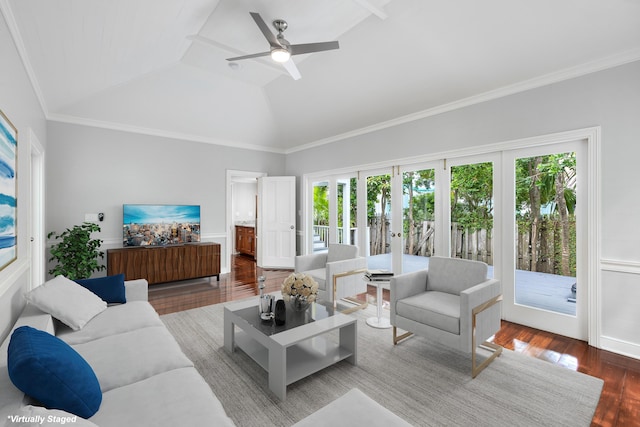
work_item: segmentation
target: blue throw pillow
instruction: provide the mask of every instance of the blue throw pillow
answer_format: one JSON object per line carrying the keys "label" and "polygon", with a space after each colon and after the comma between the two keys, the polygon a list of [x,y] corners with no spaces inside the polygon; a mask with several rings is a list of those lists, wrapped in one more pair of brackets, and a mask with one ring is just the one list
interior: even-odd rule
{"label": "blue throw pillow", "polygon": [[98,278],[76,280],[76,282],[96,294],[107,303],[126,303],[124,279],[124,273],[116,275]]}
{"label": "blue throw pillow", "polygon": [[58,338],[46,332],[27,326],[16,328],[11,337],[8,349],[8,369],[9,377],[16,387],[48,408],[64,410],[84,418],[88,418],[94,415],[98,410],[102,401],[102,394],[98,380],[92,368],[74,349]]}

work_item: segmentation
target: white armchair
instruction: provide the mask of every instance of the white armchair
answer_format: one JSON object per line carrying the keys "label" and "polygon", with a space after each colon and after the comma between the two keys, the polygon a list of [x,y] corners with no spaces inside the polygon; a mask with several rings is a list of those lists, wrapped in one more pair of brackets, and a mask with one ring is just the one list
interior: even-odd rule
{"label": "white armchair", "polygon": [[[487,279],[487,265],[481,262],[452,258],[430,257],[428,269],[400,275],[391,279],[390,291],[391,307],[390,321],[393,326],[393,339],[395,344],[414,333],[472,355],[472,376],[474,377],[501,353],[502,347],[486,341],[501,328],[500,302],[502,298],[500,282],[495,279]],[[476,354],[478,343],[492,351],[491,355],[481,363],[477,363]],[[397,327],[409,332],[397,336]]]}
{"label": "white armchair", "polygon": [[[333,302],[346,297],[367,292],[367,286],[363,278],[367,265],[366,258],[358,256],[358,250],[357,246],[341,244],[329,244],[328,251],[320,253],[299,256],[295,257],[295,272],[310,275],[319,285],[318,297],[323,300]],[[334,296],[334,279],[336,283],[336,293]]]}

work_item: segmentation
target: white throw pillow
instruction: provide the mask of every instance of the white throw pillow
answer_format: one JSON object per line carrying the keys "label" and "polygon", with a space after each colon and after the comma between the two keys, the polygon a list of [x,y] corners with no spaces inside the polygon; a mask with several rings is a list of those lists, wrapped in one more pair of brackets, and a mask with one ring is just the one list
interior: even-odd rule
{"label": "white throw pillow", "polygon": [[28,301],[43,311],[50,314],[74,330],[79,330],[94,317],[107,308],[107,304],[102,299],[92,292],[73,281],[63,276],[56,276],[56,277],[27,293],[25,296]]}

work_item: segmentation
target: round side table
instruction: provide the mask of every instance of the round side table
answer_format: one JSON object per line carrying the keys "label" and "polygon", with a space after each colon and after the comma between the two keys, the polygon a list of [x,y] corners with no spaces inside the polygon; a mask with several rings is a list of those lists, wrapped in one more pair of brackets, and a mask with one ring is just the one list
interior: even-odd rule
{"label": "round side table", "polygon": [[377,287],[376,299],[377,297],[377,317],[371,317],[366,320],[367,325],[376,328],[384,329],[391,328],[390,319],[382,316],[382,290],[385,289],[390,290],[390,281],[386,280],[367,280],[367,284]]}

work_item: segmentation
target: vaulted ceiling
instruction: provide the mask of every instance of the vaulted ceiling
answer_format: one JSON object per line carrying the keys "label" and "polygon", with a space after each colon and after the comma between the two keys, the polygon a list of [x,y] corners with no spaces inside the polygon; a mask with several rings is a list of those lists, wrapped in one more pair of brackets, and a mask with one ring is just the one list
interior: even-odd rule
{"label": "vaulted ceiling", "polygon": [[[288,152],[384,125],[507,94],[640,59],[640,1],[633,0],[171,0],[0,0],[0,5],[48,119],[277,152]],[[268,24],[280,17],[290,24],[284,35],[293,44],[338,40],[341,49],[292,57],[303,78],[295,81],[282,66],[271,61],[269,57],[239,61],[232,68],[226,58],[268,50],[269,45],[248,12],[259,12]]]}

